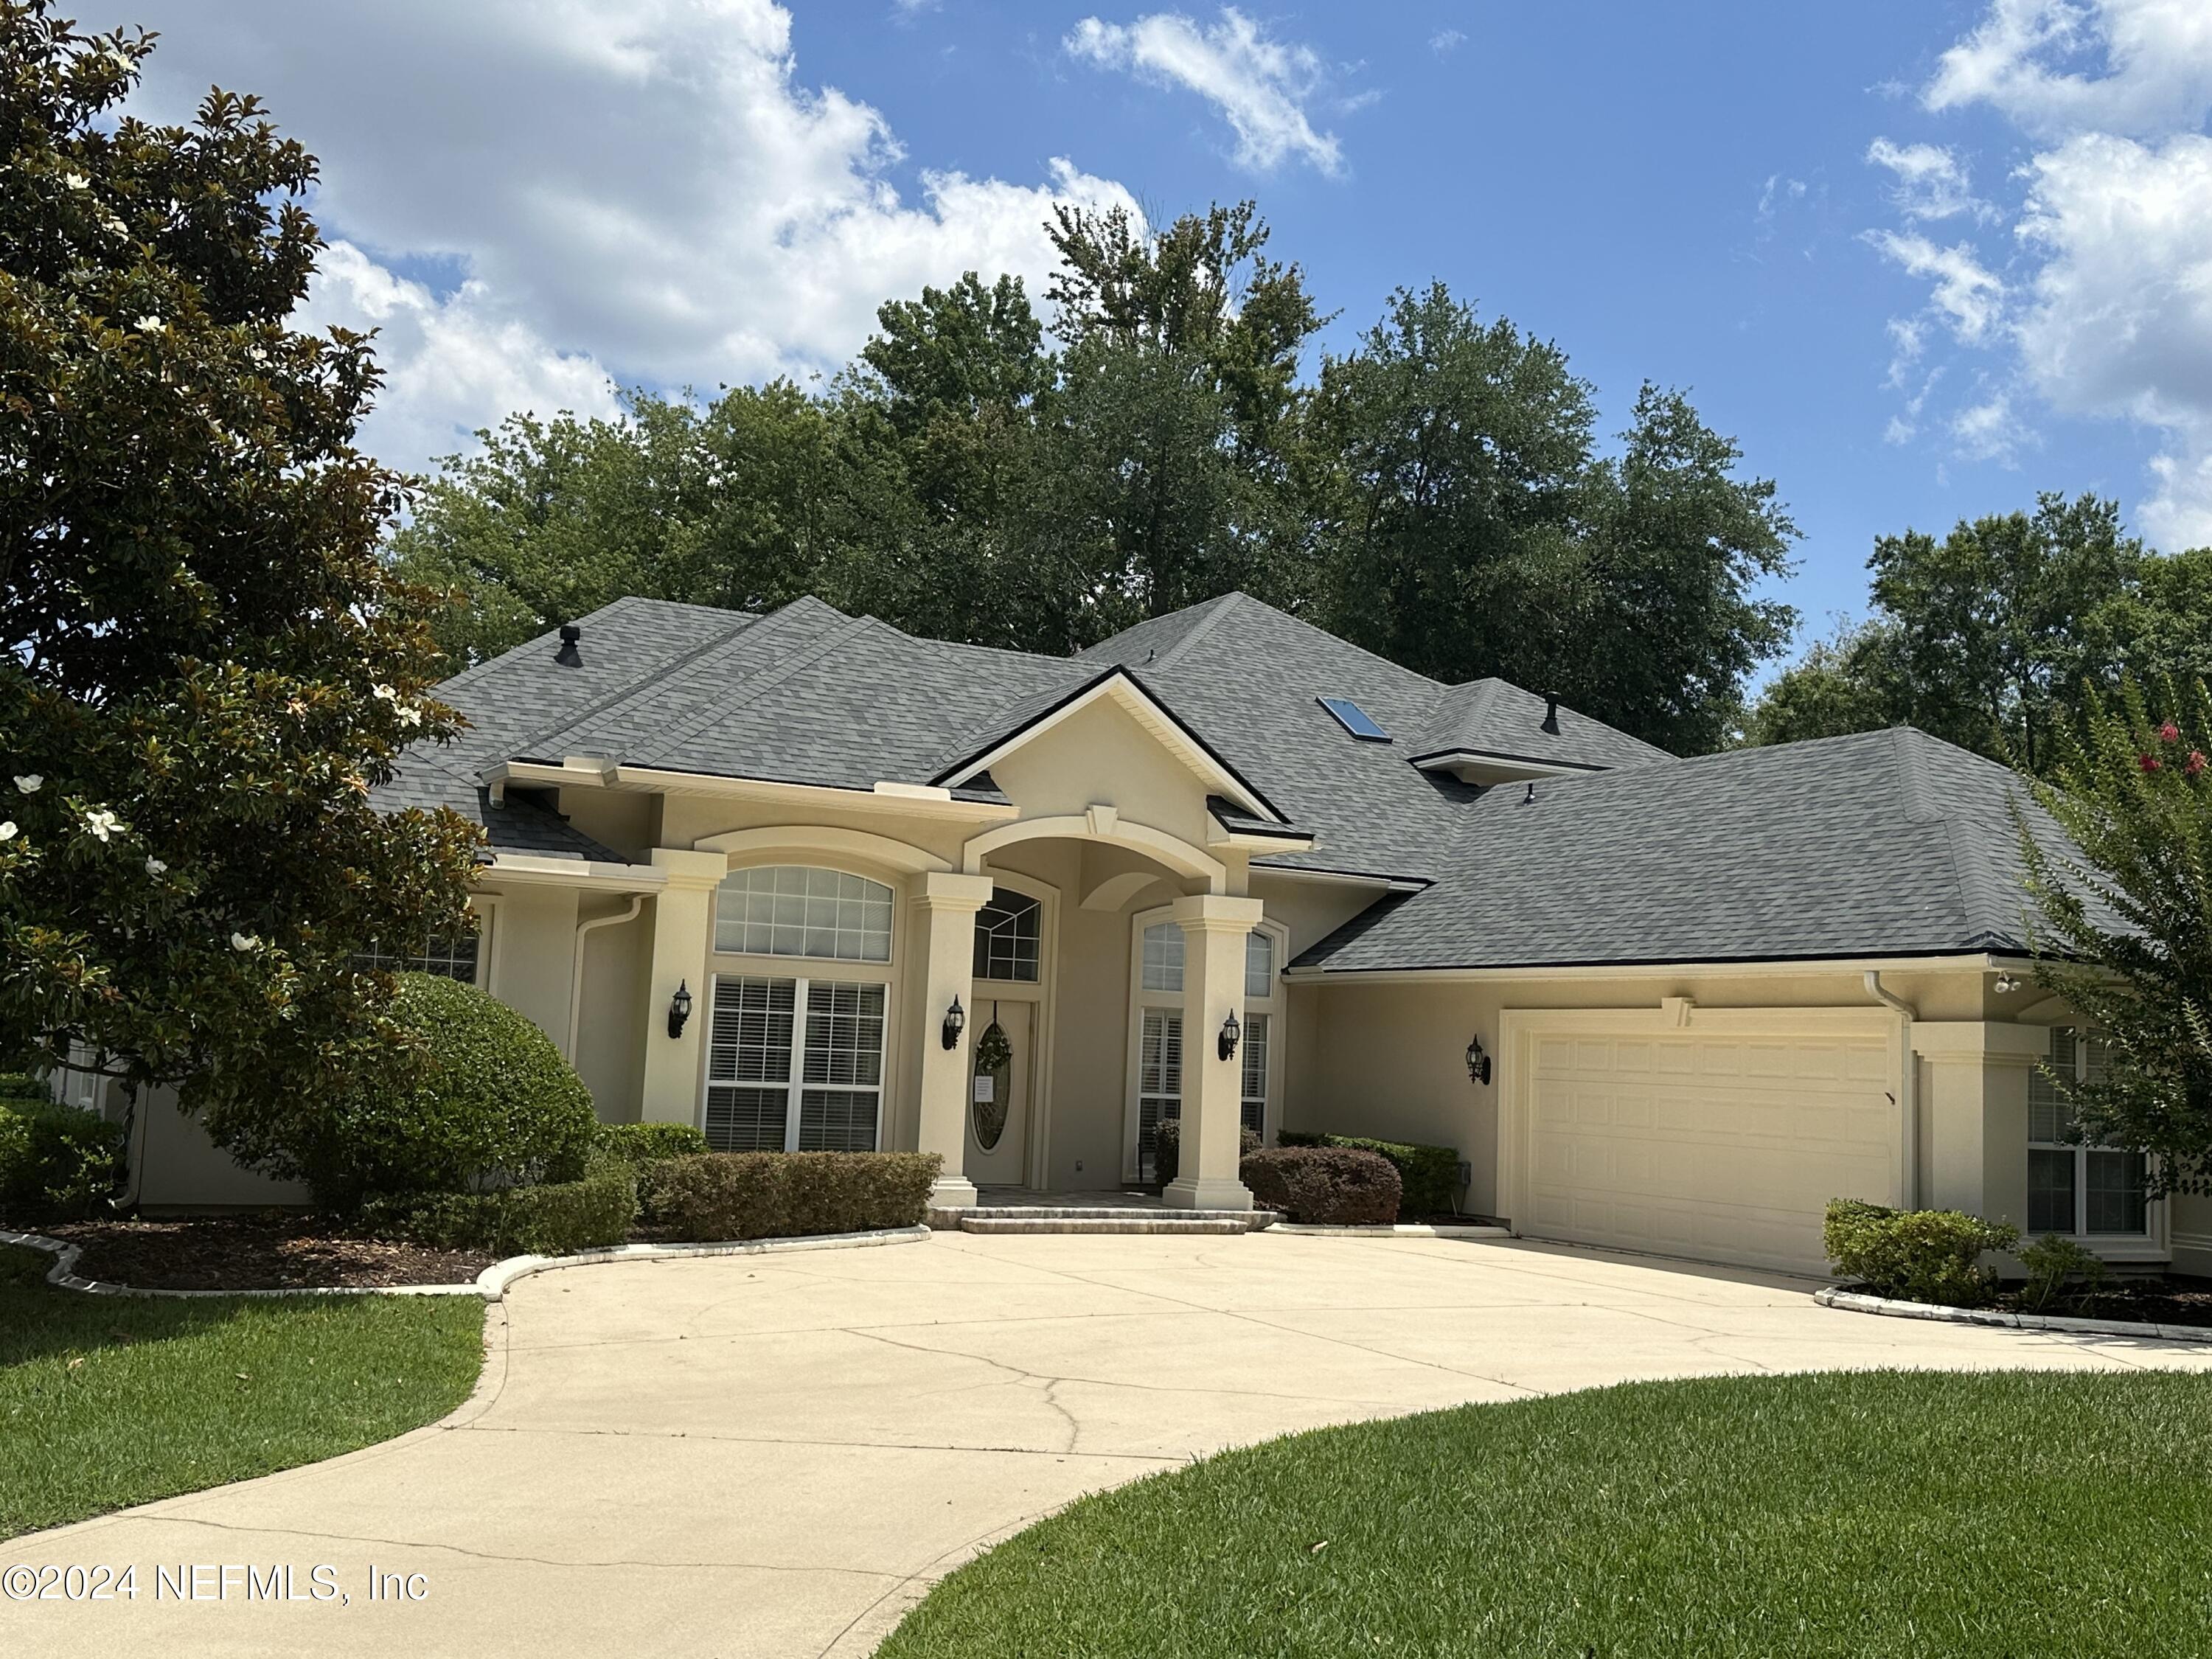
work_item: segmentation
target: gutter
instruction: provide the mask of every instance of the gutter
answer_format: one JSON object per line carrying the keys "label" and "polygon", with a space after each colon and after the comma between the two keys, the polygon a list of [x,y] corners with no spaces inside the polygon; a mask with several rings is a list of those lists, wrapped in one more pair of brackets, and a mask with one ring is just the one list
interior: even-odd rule
{"label": "gutter", "polygon": [[1915,1006],[1882,985],[1881,969],[1869,969],[1863,971],[1863,983],[1869,995],[1896,1012],[1899,1020],[1899,1069],[1895,1101],[1901,1118],[1900,1186],[1902,1189],[1900,1208],[1912,1209],[1918,1205],[1918,1104],[1917,1097],[1917,1061],[1912,1042],[1912,1026],[1918,1017]]}
{"label": "gutter", "polygon": [[634,921],[641,914],[645,894],[633,893],[627,910],[581,921],[576,926],[572,963],[572,987],[568,1023],[562,1048],[563,1058],[574,1065],[584,981],[586,934],[598,927]]}

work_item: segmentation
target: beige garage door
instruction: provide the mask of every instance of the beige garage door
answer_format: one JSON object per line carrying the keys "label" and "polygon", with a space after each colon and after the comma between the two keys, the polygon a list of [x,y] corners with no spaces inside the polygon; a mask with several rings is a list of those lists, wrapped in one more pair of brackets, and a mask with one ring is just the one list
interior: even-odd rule
{"label": "beige garage door", "polygon": [[1588,1029],[1538,1029],[1528,1033],[1524,1181],[1515,1224],[1526,1235],[1804,1273],[1826,1272],[1820,1228],[1827,1200],[1843,1194],[1887,1202],[1893,1190],[1899,1115],[1887,1091],[1893,1086],[1890,1042],[1878,1029],[1746,1034],[1687,1030],[1620,1034],[1594,1018]]}

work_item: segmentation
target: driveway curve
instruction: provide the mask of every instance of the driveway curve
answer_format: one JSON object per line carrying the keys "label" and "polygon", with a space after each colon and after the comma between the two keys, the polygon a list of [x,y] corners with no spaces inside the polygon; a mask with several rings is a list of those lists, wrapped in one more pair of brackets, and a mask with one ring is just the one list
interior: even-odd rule
{"label": "driveway curve", "polygon": [[[1070,1236],[979,1237],[954,1233],[884,1248],[590,1266],[525,1279],[494,1314],[488,1373],[474,1400],[448,1420],[362,1453],[0,1544],[0,1564],[137,1565],[135,1601],[0,1602],[0,1650],[11,1655],[283,1656],[856,1656],[867,1653],[937,1576],[1076,1496],[1231,1446],[1330,1423],[1650,1377],[1860,1367],[2212,1368],[2212,1351],[2178,1345],[1932,1324],[1816,1308],[1811,1282],[1504,1240]],[[198,1566],[198,1600],[155,1595],[155,1569]],[[347,1598],[315,1600],[318,1566]],[[289,1566],[289,1601],[268,1569]]]}

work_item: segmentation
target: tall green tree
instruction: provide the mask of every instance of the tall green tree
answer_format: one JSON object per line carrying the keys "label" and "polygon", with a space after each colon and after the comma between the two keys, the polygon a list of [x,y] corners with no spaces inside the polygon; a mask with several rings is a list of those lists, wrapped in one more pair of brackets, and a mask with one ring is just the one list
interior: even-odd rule
{"label": "tall green tree", "polygon": [[453,591],[459,598],[435,619],[438,642],[460,662],[480,660],[627,593],[748,610],[771,607],[821,586],[828,555],[824,478],[836,463],[829,414],[799,386],[782,380],[727,390],[708,406],[634,392],[617,420],[514,414],[480,437],[477,452],[448,459],[408,523],[390,538],[394,570],[408,580]]}
{"label": "tall green tree", "polygon": [[443,668],[423,621],[428,596],[394,580],[378,553],[401,483],[353,448],[353,433],[379,382],[367,339],[338,329],[317,337],[287,327],[314,270],[319,237],[301,200],[316,177],[313,158],[276,135],[254,99],[211,91],[189,125],[151,126],[121,112],[152,46],[149,35],[80,33],[41,0],[0,3],[0,1050],[92,1067],[137,1090],[171,1084],[222,1133],[324,1098],[379,1054],[375,980],[352,967],[367,944],[461,926],[477,831],[452,813],[381,815],[367,799],[404,744],[451,735],[454,718],[430,696]]}
{"label": "tall green tree", "polygon": [[1961,520],[1942,538],[1914,530],[1878,538],[1869,562],[1875,611],[1867,625],[1780,678],[1746,721],[1754,741],[1781,741],[1907,722],[1961,745],[2039,771],[2049,759],[2048,733],[2075,715],[2085,680],[2108,686],[2132,660],[2157,670],[2195,661],[2185,626],[2166,607],[2188,584],[2162,573],[2165,562],[2123,530],[2117,503],[2086,494],[2073,500],[2046,492],[2033,510]]}
{"label": "tall green tree", "polygon": [[1738,708],[1745,678],[1785,642],[1796,613],[1758,586],[1786,573],[1793,529],[1770,481],[1740,478],[1737,446],[1706,428],[1681,394],[1645,386],[1619,458],[1598,456],[1595,398],[1556,345],[1522,334],[1503,318],[1486,325],[1439,283],[1419,294],[1402,290],[1356,353],[1326,363],[1307,438],[1326,484],[1322,618],[1340,634],[1447,683],[1495,675],[1550,693],[1660,745],[1692,752],[1716,745]]}
{"label": "tall green tree", "polygon": [[2130,677],[2109,696],[2090,690],[2078,729],[2062,722],[2047,738],[2051,777],[2034,790],[2072,844],[2050,845],[2021,826],[2030,890],[2039,913],[2038,975],[2105,1038],[2107,1062],[2102,1075],[2082,1083],[2060,1077],[2087,1140],[2151,1152],[2150,1179],[2156,1192],[2212,1192],[2212,700],[2203,681],[2161,681],[2154,704]]}

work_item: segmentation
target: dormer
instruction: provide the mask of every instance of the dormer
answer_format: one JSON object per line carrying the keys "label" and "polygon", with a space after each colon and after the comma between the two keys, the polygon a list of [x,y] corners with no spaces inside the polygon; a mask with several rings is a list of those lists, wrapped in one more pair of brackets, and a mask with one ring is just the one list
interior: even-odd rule
{"label": "dormer", "polygon": [[1467,783],[1485,785],[1567,775],[1656,763],[1674,757],[1604,723],[1565,708],[1557,696],[1540,696],[1502,679],[1491,678],[1450,687],[1439,697],[1425,726],[1413,741],[1409,760],[1421,770],[1449,775]]}

